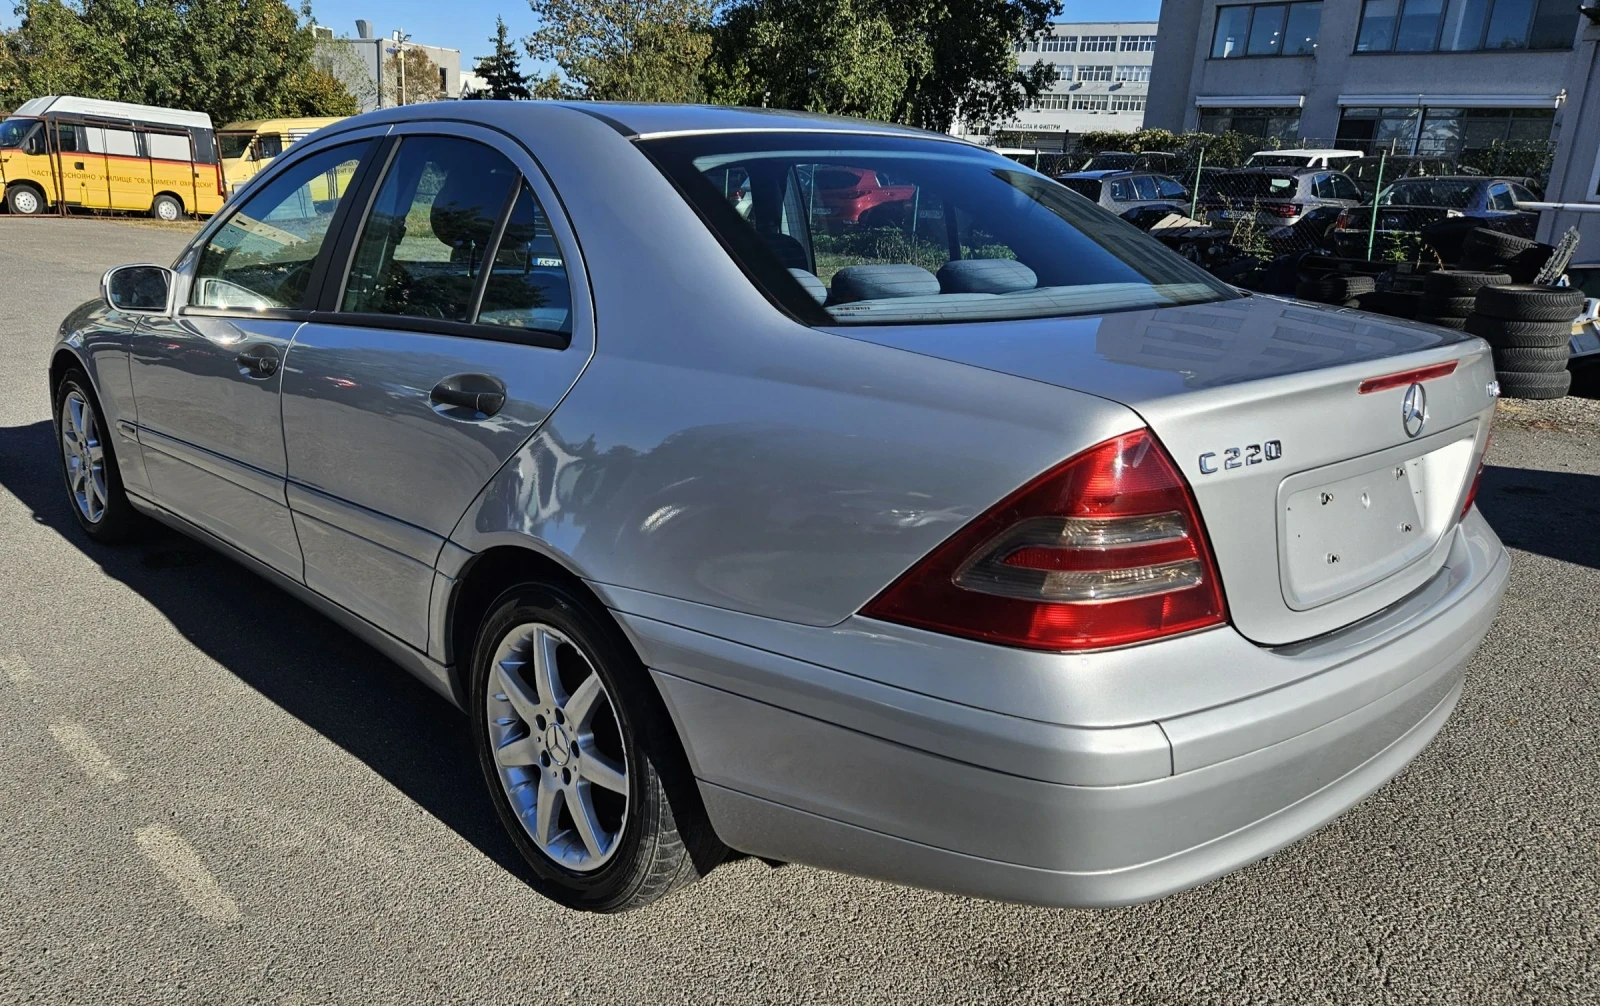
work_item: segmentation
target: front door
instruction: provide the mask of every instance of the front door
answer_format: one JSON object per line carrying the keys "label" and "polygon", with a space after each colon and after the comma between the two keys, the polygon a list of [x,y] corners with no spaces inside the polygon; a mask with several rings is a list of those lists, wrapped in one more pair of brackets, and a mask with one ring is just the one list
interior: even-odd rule
{"label": "front door", "polygon": [[152,319],[134,336],[131,363],[141,445],[153,492],[162,505],[296,580],[302,577],[301,555],[287,507],[284,452],[279,400],[284,361],[295,332],[303,322],[312,273],[340,204],[340,192],[327,199],[311,199],[311,188],[326,175],[355,165],[375,144],[371,140],[331,148],[298,163],[256,192],[179,265],[179,272],[189,279],[186,303],[173,318]]}
{"label": "front door", "polygon": [[303,551],[307,585],[421,650],[425,648],[433,569],[442,544],[478,492],[541,424],[579,375],[591,347],[586,310],[575,325],[571,284],[582,280],[562,253],[574,243],[553,233],[542,207],[552,203],[526,151],[493,134],[462,125],[450,128],[477,137],[404,134],[351,247],[346,283],[331,268],[321,311],[295,335],[283,377],[283,422],[288,461],[288,498]]}

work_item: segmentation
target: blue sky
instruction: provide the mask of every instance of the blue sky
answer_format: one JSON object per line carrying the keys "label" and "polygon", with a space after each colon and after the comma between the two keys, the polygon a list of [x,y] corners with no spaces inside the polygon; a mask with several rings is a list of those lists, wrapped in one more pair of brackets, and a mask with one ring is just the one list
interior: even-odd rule
{"label": "blue sky", "polygon": [[[376,34],[387,36],[396,28],[407,32],[415,42],[462,50],[463,69],[470,69],[476,57],[487,55],[497,13],[504,18],[513,37],[520,38],[533,30],[536,22],[526,0],[342,0],[313,0],[313,11],[319,23],[330,26],[339,34],[354,34],[354,20],[365,17],[373,22]],[[1157,20],[1161,0],[1064,0],[1063,21],[1126,20]],[[0,13],[0,25],[13,26],[16,20],[10,13]],[[11,3],[4,3],[0,11],[9,11]]]}
{"label": "blue sky", "polygon": [[[536,22],[527,3],[514,0],[364,0],[313,0],[313,10],[319,22],[334,28],[339,34],[354,34],[354,19],[365,17],[373,22],[376,34],[387,35],[397,28],[406,31],[417,42],[462,50],[463,69],[469,69],[474,59],[490,51],[488,40],[493,31],[496,13],[504,18],[514,38],[524,36],[533,30]],[[1062,21],[1118,20],[1157,20],[1161,0],[1065,0]]]}

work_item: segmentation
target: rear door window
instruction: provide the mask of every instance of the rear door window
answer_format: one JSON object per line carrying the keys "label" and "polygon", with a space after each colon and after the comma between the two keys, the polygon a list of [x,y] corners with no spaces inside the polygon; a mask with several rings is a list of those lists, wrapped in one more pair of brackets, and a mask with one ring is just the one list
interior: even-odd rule
{"label": "rear door window", "polygon": [[343,312],[407,316],[465,323],[472,319],[477,280],[484,269],[495,226],[521,174],[499,151],[479,143],[454,137],[420,136],[404,138],[383,180],[355,250],[351,271],[342,300]]}
{"label": "rear door window", "polygon": [[233,308],[253,311],[302,308],[312,268],[326,241],[327,232],[362,159],[372,151],[372,141],[344,145],[321,151],[290,167],[252,194],[209,239],[201,252],[189,301],[194,307]]}
{"label": "rear door window", "polygon": [[1129,179],[1115,179],[1110,184],[1111,199],[1115,201],[1132,201],[1135,197],[1133,187]]}
{"label": "rear door window", "polygon": [[1150,175],[1138,175],[1132,179],[1138,199],[1148,201],[1159,198],[1155,181]]}

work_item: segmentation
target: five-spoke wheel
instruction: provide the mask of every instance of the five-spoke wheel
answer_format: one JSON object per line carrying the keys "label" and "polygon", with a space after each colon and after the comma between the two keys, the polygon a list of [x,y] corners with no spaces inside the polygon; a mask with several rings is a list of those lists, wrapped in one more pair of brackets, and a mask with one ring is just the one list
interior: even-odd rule
{"label": "five-spoke wheel", "polygon": [[99,524],[105,516],[108,493],[106,482],[105,452],[98,418],[94,409],[81,391],[75,388],[62,397],[59,421],[63,456],[69,491],[82,518],[91,524]]}

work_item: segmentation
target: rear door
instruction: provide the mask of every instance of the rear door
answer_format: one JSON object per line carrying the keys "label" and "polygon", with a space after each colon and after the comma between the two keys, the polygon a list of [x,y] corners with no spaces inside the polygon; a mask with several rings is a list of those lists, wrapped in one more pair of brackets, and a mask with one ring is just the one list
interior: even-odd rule
{"label": "rear door", "polygon": [[141,445],[154,494],[162,505],[281,572],[301,578],[301,554],[288,513],[279,397],[283,361],[293,335],[306,318],[313,278],[330,242],[327,236],[345,204],[338,191],[329,198],[312,197],[324,177],[360,163],[376,149],[376,139],[329,147],[295,163],[255,192],[179,262],[181,307],[173,318],[150,318],[132,340],[131,367]]}
{"label": "rear door", "polygon": [[347,267],[331,271],[316,314],[296,335],[283,373],[283,411],[290,508],[305,558],[306,584],[417,648],[424,648],[433,569],[444,540],[479,491],[540,425],[578,377],[594,345],[587,287],[566,222],[545,213],[558,203],[528,152],[496,132],[462,124],[419,124],[397,127],[366,216],[345,229],[336,259]]}

